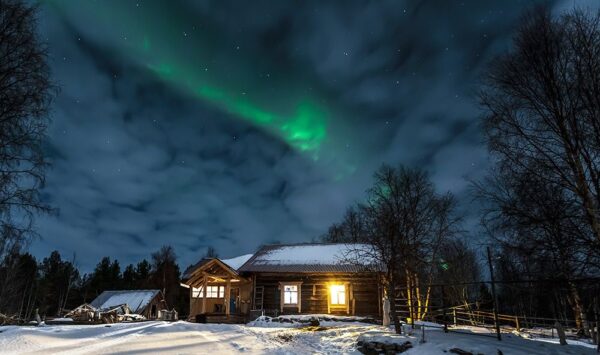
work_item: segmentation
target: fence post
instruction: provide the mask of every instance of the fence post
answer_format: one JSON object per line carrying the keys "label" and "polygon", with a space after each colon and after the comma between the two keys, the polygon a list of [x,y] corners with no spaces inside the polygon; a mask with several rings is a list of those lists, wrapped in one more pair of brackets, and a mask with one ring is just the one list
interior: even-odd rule
{"label": "fence post", "polygon": [[447,317],[447,315],[445,303],[444,297],[445,299],[444,285],[442,285],[441,288],[442,305],[443,317],[444,332],[447,333],[448,333]]}
{"label": "fence post", "polygon": [[456,308],[454,308],[453,311],[453,321],[455,328],[457,325],[457,319],[456,312]]}
{"label": "fence post", "polygon": [[498,318],[497,300],[497,296],[496,294],[494,277],[492,261],[491,256],[491,252],[489,246],[487,248],[487,253],[490,272],[491,285],[491,289],[493,300],[494,321],[498,340],[501,341],[501,336]]}
{"label": "fence post", "polygon": [[517,331],[520,331],[520,327],[519,320],[518,316],[515,316],[515,320],[516,328]]}

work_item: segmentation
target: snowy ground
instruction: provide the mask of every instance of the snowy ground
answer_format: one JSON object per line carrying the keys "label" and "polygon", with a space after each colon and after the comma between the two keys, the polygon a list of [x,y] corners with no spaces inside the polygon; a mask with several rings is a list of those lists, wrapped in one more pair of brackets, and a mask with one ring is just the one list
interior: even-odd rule
{"label": "snowy ground", "polygon": [[[4,354],[26,354],[31,353],[58,354],[90,354],[121,353],[125,354],[156,353],[195,354],[201,353],[222,354],[242,353],[255,354],[306,354],[323,353],[328,354],[347,353],[356,354],[356,339],[362,334],[374,336],[388,336],[389,330],[380,326],[360,323],[324,322],[325,330],[319,331],[309,331],[298,328],[282,327],[254,327],[242,325],[208,324],[198,324],[183,322],[143,322],[114,324],[109,326],[101,325],[60,325],[40,327],[20,327],[12,326],[0,327],[0,352]],[[505,354],[596,354],[593,348],[576,345],[561,346],[548,342],[523,339],[513,335],[506,335],[502,342],[497,342],[495,338],[451,333],[447,334],[437,330],[427,330],[424,344],[419,343],[420,333],[415,332],[414,336],[406,338],[416,346],[403,354],[447,354],[449,349],[456,347],[472,352],[497,355],[499,349]]]}

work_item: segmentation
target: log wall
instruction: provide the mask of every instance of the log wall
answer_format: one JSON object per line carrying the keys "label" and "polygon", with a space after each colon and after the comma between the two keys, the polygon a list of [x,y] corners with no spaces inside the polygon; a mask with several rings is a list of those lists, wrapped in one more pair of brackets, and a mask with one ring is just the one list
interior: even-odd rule
{"label": "log wall", "polygon": [[[280,283],[291,282],[303,282],[300,288],[301,300],[301,314],[328,314],[366,316],[380,317],[380,303],[381,298],[378,275],[373,273],[356,274],[306,274],[296,273],[292,274],[284,273],[255,273],[253,277],[256,286],[264,286],[263,310],[267,313],[281,313],[281,296]],[[328,283],[348,283],[347,296],[348,307],[328,308],[329,300]],[[289,307],[285,306],[282,314],[294,314],[299,312],[296,306]]]}

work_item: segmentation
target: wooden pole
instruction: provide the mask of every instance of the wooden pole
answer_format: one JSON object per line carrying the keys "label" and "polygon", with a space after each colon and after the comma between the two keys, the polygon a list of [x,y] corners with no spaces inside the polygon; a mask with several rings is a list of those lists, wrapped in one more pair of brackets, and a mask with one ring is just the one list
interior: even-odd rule
{"label": "wooden pole", "polygon": [[189,317],[192,317],[193,313],[193,309],[196,301],[193,297],[193,291],[194,287],[191,285],[190,284],[189,290],[190,304],[189,313]]}
{"label": "wooden pole", "polygon": [[488,263],[490,271],[491,289],[493,300],[493,305],[494,319],[497,336],[497,338],[500,342],[502,340],[500,330],[498,318],[497,297],[495,287],[495,282],[494,277],[493,266],[491,256],[491,251],[488,245],[487,250]]}
{"label": "wooden pole", "polygon": [[203,290],[202,309],[202,313],[205,314],[206,312],[206,307],[207,289],[207,275],[208,274],[204,273],[203,284]]}
{"label": "wooden pole", "polygon": [[230,313],[230,298],[231,282],[229,277],[226,282],[225,295],[225,312],[228,317]]}
{"label": "wooden pole", "polygon": [[444,287],[442,284],[441,289],[442,307],[443,314],[443,318],[444,332],[447,333],[448,333],[447,317],[446,311],[445,300],[444,301],[445,295]]}

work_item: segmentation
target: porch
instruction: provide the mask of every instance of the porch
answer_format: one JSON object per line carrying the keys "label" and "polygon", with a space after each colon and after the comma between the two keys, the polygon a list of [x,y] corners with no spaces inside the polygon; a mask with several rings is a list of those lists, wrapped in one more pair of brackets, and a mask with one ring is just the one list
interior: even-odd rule
{"label": "porch", "polygon": [[243,323],[250,308],[251,281],[241,276],[226,264],[216,259],[205,259],[201,263],[181,285],[189,289],[190,301],[190,320],[199,322],[216,323]]}

